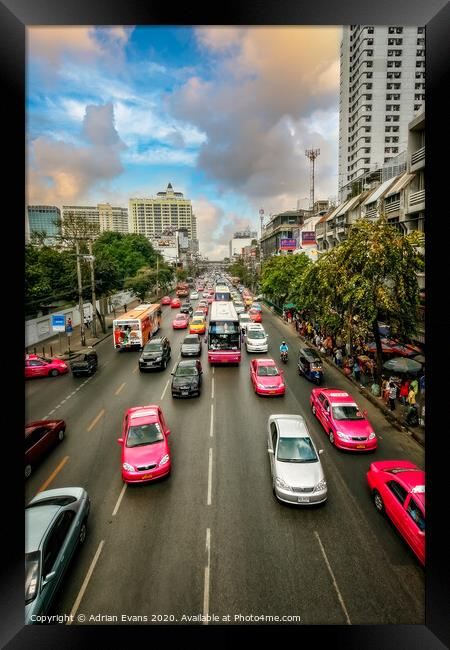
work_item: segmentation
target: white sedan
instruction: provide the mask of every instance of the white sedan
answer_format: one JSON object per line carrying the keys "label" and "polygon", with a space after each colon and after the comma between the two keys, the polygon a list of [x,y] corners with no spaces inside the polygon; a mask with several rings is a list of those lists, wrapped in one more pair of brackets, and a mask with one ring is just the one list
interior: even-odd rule
{"label": "white sedan", "polygon": [[197,291],[194,291],[190,293],[190,300],[197,300],[199,297],[199,295]]}

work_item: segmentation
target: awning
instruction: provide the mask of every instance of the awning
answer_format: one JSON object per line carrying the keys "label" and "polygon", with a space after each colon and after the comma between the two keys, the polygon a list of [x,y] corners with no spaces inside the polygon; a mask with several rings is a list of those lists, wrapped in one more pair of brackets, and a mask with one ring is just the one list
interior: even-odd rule
{"label": "awning", "polygon": [[415,176],[415,174],[413,173],[404,172],[389,190],[386,194],[384,198],[386,198],[399,192],[410,183]]}
{"label": "awning", "polygon": [[343,214],[349,210],[356,205],[360,197],[356,196],[350,199],[340,207],[340,209],[336,216],[339,216]]}
{"label": "awning", "polygon": [[377,188],[374,191],[366,200],[363,204],[365,206],[369,204],[378,200],[384,193],[393,182],[392,178],[386,181],[385,181]]}
{"label": "awning", "polygon": [[326,221],[328,221],[335,217],[339,209],[343,204],[341,204],[331,212],[326,219]]}

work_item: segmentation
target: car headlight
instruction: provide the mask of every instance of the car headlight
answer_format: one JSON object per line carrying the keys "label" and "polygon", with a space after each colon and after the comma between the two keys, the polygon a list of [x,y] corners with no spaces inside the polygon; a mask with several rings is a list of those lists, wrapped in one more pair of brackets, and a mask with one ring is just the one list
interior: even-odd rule
{"label": "car headlight", "polygon": [[371,440],[375,438],[376,436],[375,432],[371,432],[369,435],[368,439]]}
{"label": "car headlight", "polygon": [[127,463],[123,463],[123,469],[127,471],[135,471],[135,468],[131,465]]}
{"label": "car headlight", "polygon": [[338,431],[336,431],[336,435],[340,438],[346,441],[348,441],[350,440],[350,436],[347,435],[342,432]]}
{"label": "car headlight", "polygon": [[170,459],[169,455],[167,453],[166,456],[165,454],[161,460],[160,459],[159,465],[160,467],[168,463]]}
{"label": "car headlight", "polygon": [[319,483],[315,486],[314,491],[315,492],[316,492],[324,490],[327,486],[327,484],[325,478],[324,478],[319,481]]}
{"label": "car headlight", "polygon": [[158,357],[154,360],[157,362],[163,361],[162,360],[162,356],[160,357]]}
{"label": "car headlight", "polygon": [[291,491],[291,486],[288,485],[284,480],[280,478],[276,478],[275,482],[277,486],[283,489]]}
{"label": "car headlight", "polygon": [[259,384],[257,384],[258,388],[263,389],[265,388],[265,385],[261,384],[257,383]]}

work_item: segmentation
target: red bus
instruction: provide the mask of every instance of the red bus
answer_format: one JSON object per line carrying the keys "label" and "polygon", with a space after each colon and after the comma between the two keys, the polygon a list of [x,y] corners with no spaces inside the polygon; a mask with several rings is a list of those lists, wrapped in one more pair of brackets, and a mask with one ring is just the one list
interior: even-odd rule
{"label": "red bus", "polygon": [[208,331],[208,362],[211,363],[239,364],[241,357],[241,347],[239,319],[233,304],[231,301],[214,301],[211,306]]}

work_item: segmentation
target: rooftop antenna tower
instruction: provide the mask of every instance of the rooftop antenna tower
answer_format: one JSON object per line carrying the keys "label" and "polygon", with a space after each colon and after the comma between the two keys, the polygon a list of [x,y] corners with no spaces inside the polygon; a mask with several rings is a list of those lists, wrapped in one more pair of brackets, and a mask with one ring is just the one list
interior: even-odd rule
{"label": "rooftop antenna tower", "polygon": [[309,149],[305,151],[306,158],[307,156],[310,161],[310,209],[312,210],[314,206],[314,164],[315,160],[320,154],[320,149]]}

